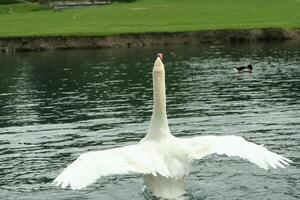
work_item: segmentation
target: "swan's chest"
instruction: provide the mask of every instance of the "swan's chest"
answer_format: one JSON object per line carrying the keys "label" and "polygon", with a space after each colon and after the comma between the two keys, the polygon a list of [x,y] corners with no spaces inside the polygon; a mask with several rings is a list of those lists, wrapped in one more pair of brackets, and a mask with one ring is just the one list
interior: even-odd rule
{"label": "swan's chest", "polygon": [[190,171],[191,161],[187,155],[185,147],[178,143],[173,141],[162,141],[160,145],[157,148],[158,153],[162,155],[162,158],[164,163],[169,171],[170,174],[173,178],[180,179],[187,175]]}

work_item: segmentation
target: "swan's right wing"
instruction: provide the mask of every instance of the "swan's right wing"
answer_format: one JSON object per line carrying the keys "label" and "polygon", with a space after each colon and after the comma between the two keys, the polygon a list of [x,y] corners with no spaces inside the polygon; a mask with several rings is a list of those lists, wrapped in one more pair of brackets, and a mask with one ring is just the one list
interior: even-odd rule
{"label": "swan's right wing", "polygon": [[237,156],[241,158],[245,159],[267,170],[271,167],[274,168],[280,167],[285,168],[283,167],[292,161],[282,156],[270,151],[264,147],[251,142],[246,141],[244,138],[237,136],[200,136],[198,137],[182,139],[191,147],[190,156],[193,159],[199,159],[207,155],[216,153],[220,155],[224,154],[228,156]]}
{"label": "swan's right wing", "polygon": [[93,183],[102,176],[112,175],[117,174],[138,173],[147,174],[151,174],[155,175],[158,173],[164,176],[169,176],[169,172],[167,168],[164,163],[163,159],[155,150],[151,144],[145,143],[140,143],[140,144],[117,148],[100,151],[96,151],[85,153],[81,155],[72,163],[64,170],[61,173],[54,181],[55,184],[64,188],[69,186],[73,189],[80,189],[85,187]]}

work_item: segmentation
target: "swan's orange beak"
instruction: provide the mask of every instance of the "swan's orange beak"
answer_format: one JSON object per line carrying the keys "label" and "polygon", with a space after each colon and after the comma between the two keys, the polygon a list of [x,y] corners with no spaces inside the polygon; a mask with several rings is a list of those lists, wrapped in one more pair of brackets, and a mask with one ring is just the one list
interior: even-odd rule
{"label": "swan's orange beak", "polygon": [[163,60],[163,54],[162,53],[158,53],[157,55],[161,60],[162,62]]}

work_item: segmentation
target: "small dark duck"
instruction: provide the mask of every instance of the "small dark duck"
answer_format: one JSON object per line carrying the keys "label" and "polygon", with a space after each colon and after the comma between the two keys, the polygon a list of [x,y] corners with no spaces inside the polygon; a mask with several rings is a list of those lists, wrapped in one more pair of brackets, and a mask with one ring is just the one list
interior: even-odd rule
{"label": "small dark duck", "polygon": [[246,66],[242,66],[236,67],[234,68],[238,71],[236,72],[252,72],[253,67],[252,66],[251,64],[250,64]]}

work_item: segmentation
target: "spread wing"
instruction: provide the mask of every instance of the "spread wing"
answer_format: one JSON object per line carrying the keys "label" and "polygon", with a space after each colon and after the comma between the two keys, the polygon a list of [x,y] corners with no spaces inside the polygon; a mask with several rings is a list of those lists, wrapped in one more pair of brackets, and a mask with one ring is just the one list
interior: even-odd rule
{"label": "spread wing", "polygon": [[192,150],[189,156],[194,159],[199,159],[207,155],[215,153],[220,155],[224,154],[228,156],[237,156],[241,158],[245,159],[257,165],[262,168],[267,170],[271,167],[276,169],[278,167],[285,168],[285,165],[289,165],[290,160],[282,156],[270,151],[264,147],[251,142],[246,141],[244,138],[237,136],[201,136],[199,137],[182,139],[190,145]]}
{"label": "spread wing", "polygon": [[143,143],[138,143],[140,144],[117,148],[100,151],[95,151],[86,153],[81,155],[72,163],[65,169],[62,172],[53,182],[58,186],[65,187],[69,186],[73,189],[80,189],[85,187],[93,183],[102,176],[121,174],[133,173],[150,174],[156,175],[158,173],[163,176],[169,177],[169,172],[164,162],[162,157],[157,153],[151,144]]}

